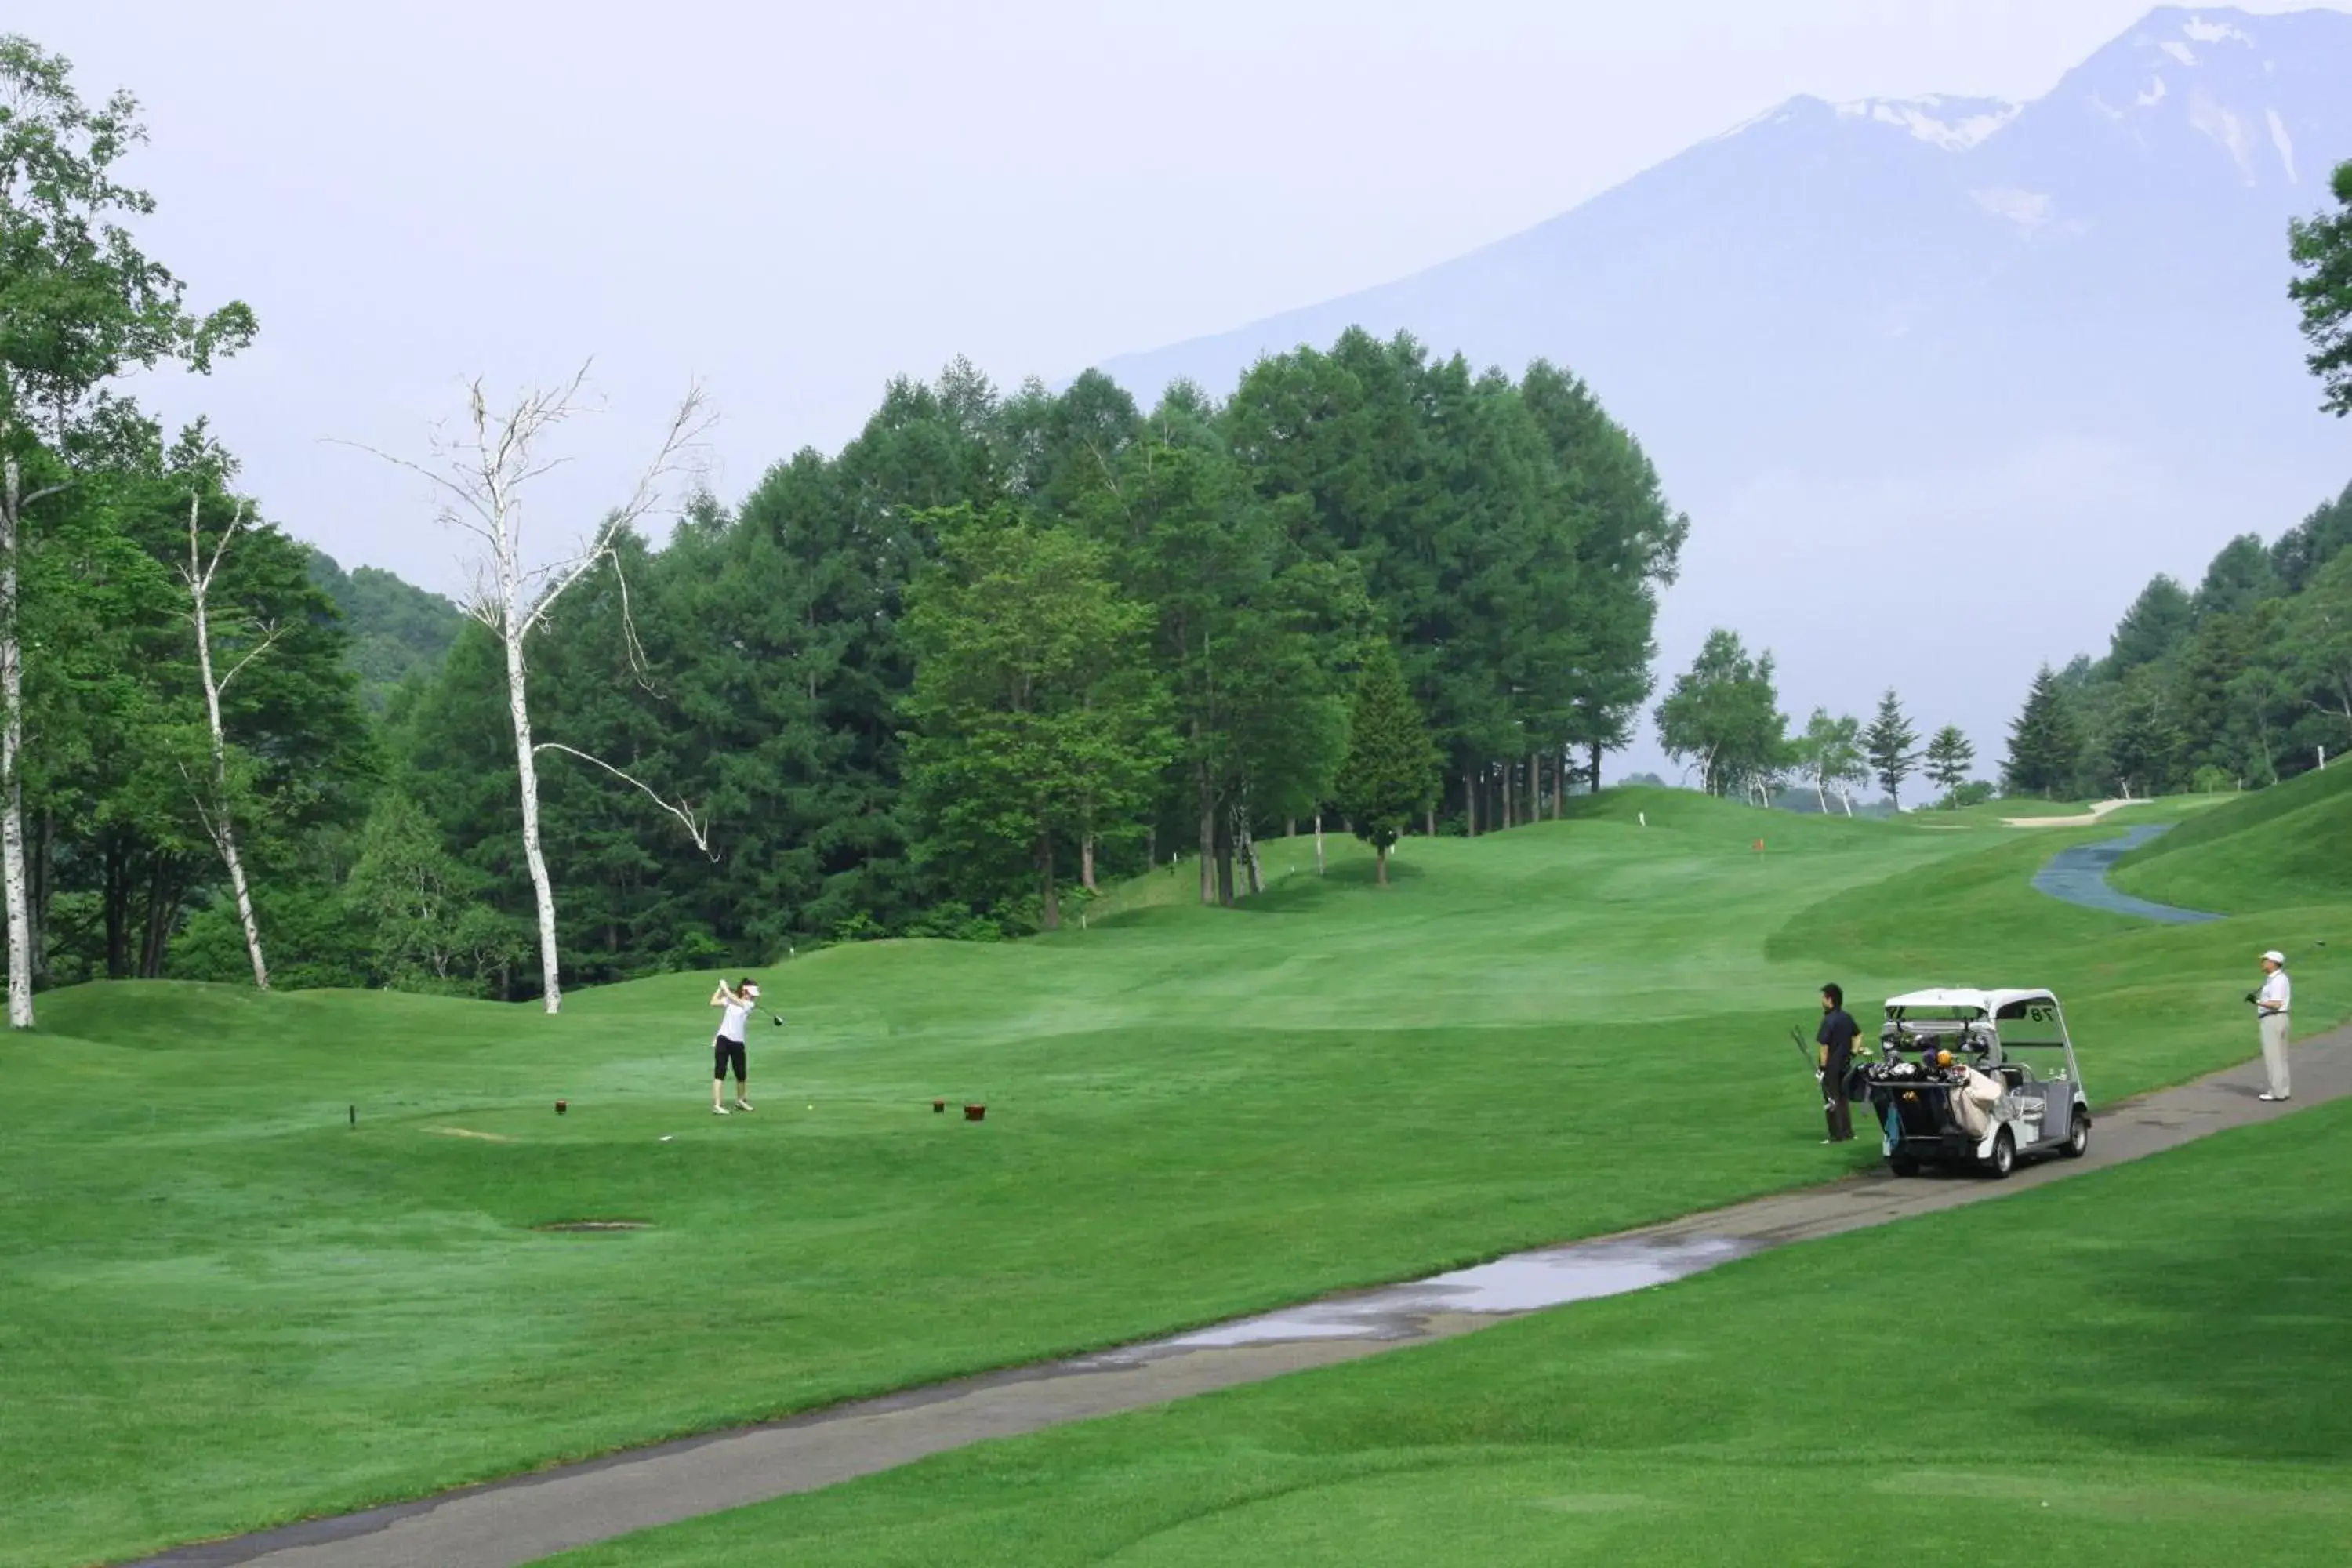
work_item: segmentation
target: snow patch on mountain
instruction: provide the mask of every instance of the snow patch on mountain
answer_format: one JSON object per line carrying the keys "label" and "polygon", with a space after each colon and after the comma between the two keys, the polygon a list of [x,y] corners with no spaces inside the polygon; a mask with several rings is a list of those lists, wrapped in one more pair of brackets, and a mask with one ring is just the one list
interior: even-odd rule
{"label": "snow patch on mountain", "polygon": [[2190,92],[2189,121],[2191,127],[2226,148],[2238,168],[2242,183],[2252,185],[2257,179],[2252,155],[2254,138],[2244,121],[2233,111],[2220,103],[2213,95],[2200,87]]}
{"label": "snow patch on mountain", "polygon": [[2161,41],[2159,47],[2182,65],[2194,67],[2198,62],[2197,56],[2187,43],[2174,38]]}
{"label": "snow patch on mountain", "polygon": [[2252,47],[2254,40],[2246,33],[2233,25],[2224,22],[2210,22],[2200,16],[2193,16],[2181,27],[2185,37],[2198,43],[2215,44],[2232,40]]}
{"label": "snow patch on mountain", "polygon": [[2265,110],[2273,145],[2279,154],[2288,180],[2292,184],[2300,184],[2295,163],[2294,143],[2284,122],[2275,107]]}
{"label": "snow patch on mountain", "polygon": [[2160,104],[2168,94],[2168,84],[2160,75],[2152,79],[2149,87],[2137,95],[2135,101],[2139,107],[2147,108]]}
{"label": "snow patch on mountain", "polygon": [[1917,139],[1950,152],[1965,152],[1981,143],[2016,117],[2023,106],[1996,99],[1955,99],[1938,95],[1915,100],[1866,99],[1835,104],[1836,112],[1843,118],[1864,118],[1902,128]]}

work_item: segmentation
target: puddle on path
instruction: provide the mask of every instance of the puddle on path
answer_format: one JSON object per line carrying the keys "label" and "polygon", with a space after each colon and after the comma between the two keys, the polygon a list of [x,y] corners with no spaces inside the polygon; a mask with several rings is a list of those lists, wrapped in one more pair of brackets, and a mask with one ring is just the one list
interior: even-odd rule
{"label": "puddle on path", "polygon": [[1152,1354],[1330,1339],[1392,1340],[1416,1337],[1424,1320],[1438,1314],[1515,1315],[1665,1284],[1762,1250],[1762,1242],[1704,1236],[1685,1240],[1616,1240],[1574,1244],[1518,1254],[1465,1269],[1227,1322],[1087,1361],[1093,1364],[1134,1361]]}

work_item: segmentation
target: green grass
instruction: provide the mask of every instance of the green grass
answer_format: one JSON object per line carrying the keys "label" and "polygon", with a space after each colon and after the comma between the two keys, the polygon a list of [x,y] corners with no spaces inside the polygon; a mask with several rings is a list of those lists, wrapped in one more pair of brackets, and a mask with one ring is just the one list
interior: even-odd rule
{"label": "green grass", "polygon": [[1656,1291],[1582,1305],[1366,1362],[951,1454],[832,1489],[643,1534],[556,1560],[573,1568],[854,1568],[956,1565],[1352,1568],[1475,1562],[1484,1568],[1798,1563],[1876,1568],[1891,1562],[1988,1568],[2100,1562],[2184,1567],[2342,1562],[2352,1531],[2352,1106],[2340,1104],[1999,1202],[1772,1253]]}
{"label": "green grass", "polygon": [[[1017,1363],[1681,1213],[1838,1173],[1871,1152],[1820,1149],[1812,1089],[1782,1036],[1832,977],[1861,1002],[1925,983],[2050,984],[2068,1001],[2095,1099],[2175,1080],[2248,1055],[2242,924],[2158,930],[2051,902],[2024,886],[2042,856],[2101,829],[1979,834],[1753,812],[1683,793],[1627,791],[1580,803],[1575,818],[1474,842],[1409,840],[1382,893],[1360,849],[1334,837],[1322,879],[1305,837],[1265,847],[1272,890],[1235,912],[1190,907],[1187,877],[1156,873],[1097,903],[1086,930],[1012,946],[888,942],[829,950],[764,976],[795,1028],[753,1037],[755,1116],[718,1121],[705,1110],[709,978],[683,976],[574,994],[563,1015],[393,996],[108,985],[45,997],[43,1034],[0,1046],[0,1310],[1,1564],[85,1561],[313,1515],[990,1366]],[[2352,941],[2352,909],[2263,922],[2261,940]],[[2306,1029],[2352,1010],[2352,994],[2315,971],[2297,997]],[[1693,1117],[1689,1081],[1741,1083],[1743,1116]],[[582,1216],[649,1220],[639,1234],[562,1237],[531,1226]],[[929,1113],[933,1095],[988,1101],[983,1125]]]}
{"label": "green grass", "polygon": [[2143,898],[2175,903],[2201,899],[2192,906],[2232,913],[2352,901],[2352,767],[2313,772],[2257,793],[2230,798],[2122,858],[2110,879],[2116,886]]}

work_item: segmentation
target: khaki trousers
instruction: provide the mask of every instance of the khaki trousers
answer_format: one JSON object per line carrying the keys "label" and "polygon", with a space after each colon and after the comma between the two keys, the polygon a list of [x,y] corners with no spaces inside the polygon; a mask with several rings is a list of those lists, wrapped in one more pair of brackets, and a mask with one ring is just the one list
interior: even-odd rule
{"label": "khaki trousers", "polygon": [[2284,1100],[2290,1096],[2290,1083],[2288,1053],[2289,1018],[2284,1012],[2263,1015],[2259,1022],[2263,1057],[2268,1079],[2269,1093]]}

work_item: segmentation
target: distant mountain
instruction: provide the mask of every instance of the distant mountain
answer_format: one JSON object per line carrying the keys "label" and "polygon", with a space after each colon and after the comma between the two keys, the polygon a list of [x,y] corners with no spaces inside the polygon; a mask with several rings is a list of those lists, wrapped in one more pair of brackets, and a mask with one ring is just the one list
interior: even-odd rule
{"label": "distant mountain", "polygon": [[382,712],[393,691],[412,676],[436,672],[464,622],[464,614],[449,599],[416,587],[387,571],[363,565],[347,574],[332,558],[313,548],[310,562],[310,579],[337,605],[351,639],[349,661],[360,679],[361,697],[371,710]]}
{"label": "distant mountain", "polygon": [[1665,667],[1685,663],[1709,625],[1730,625],[1780,653],[1786,702],[1862,710],[1891,683],[1928,723],[1960,722],[1990,763],[2035,664],[2100,647],[2121,609],[2157,569],[2193,574],[2230,534],[2279,531],[2352,478],[2352,427],[2319,416],[2286,289],[2286,221],[2327,205],[2327,171],[2352,154],[2352,14],[2163,9],[2084,62],[2042,100],[1792,100],[1538,226],[1415,277],[1218,336],[1108,363],[1104,368],[1145,397],[1180,375],[1222,393],[1254,359],[1359,325],[1514,369],[1539,354],[1580,373],[1646,444],[1695,527],[1685,575],[1661,621]]}

